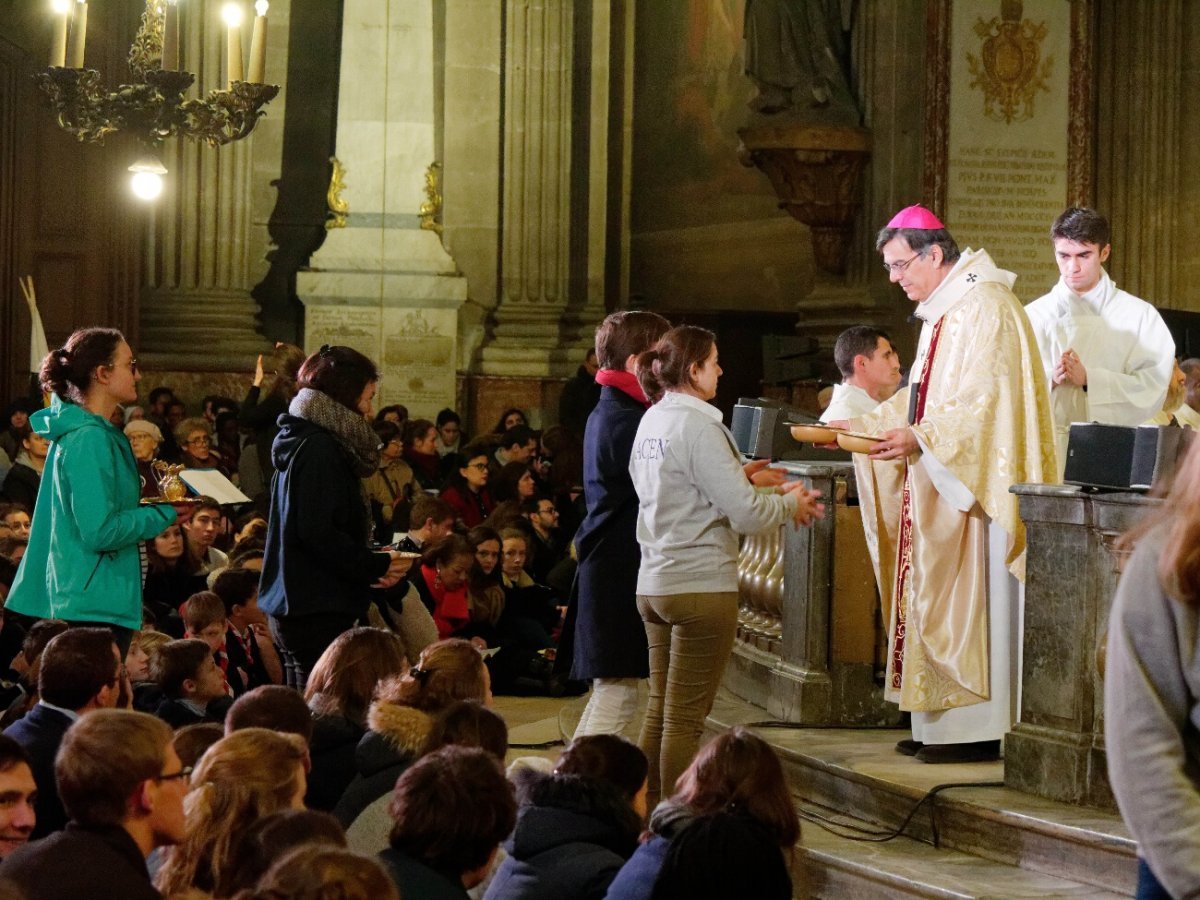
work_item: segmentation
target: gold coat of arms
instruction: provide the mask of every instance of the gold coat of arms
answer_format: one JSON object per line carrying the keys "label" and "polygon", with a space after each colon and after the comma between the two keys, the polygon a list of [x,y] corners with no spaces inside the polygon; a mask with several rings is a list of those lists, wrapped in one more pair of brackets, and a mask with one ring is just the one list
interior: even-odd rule
{"label": "gold coat of arms", "polygon": [[1041,45],[1048,31],[1045,21],[1036,24],[1024,17],[1022,0],[1001,0],[1001,17],[985,21],[980,18],[974,29],[982,41],[980,56],[966,54],[973,80],[969,87],[981,89],[984,99],[984,116],[1008,124],[1028,120],[1033,116],[1035,96],[1039,90],[1049,92],[1047,82],[1053,63],[1052,56],[1041,61]]}

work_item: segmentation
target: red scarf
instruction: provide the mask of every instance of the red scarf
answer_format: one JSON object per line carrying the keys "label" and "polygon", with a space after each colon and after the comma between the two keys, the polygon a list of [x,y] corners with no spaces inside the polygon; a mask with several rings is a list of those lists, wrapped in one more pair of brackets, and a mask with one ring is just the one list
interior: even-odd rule
{"label": "red scarf", "polygon": [[435,568],[422,564],[421,572],[429,591],[435,602],[435,607],[432,614],[440,639],[448,638],[469,623],[470,617],[467,595],[467,587],[465,583],[457,590],[449,591],[445,588]]}
{"label": "red scarf", "polygon": [[626,371],[606,369],[600,369],[594,378],[597,384],[614,387],[626,394],[646,408],[650,407],[651,405],[634,374]]}

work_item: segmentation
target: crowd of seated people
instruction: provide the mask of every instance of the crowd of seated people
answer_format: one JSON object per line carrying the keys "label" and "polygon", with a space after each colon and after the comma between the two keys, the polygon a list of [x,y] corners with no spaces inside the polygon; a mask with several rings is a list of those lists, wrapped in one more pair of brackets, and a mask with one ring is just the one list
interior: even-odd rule
{"label": "crowd of seated people", "polygon": [[[60,626],[36,656],[36,701],[0,740],[0,883],[26,897],[480,897],[503,900],[545,897],[615,898],[725,896],[754,880],[754,897],[791,897],[787,860],[800,832],[778,759],[763,739],[739,727],[706,745],[653,816],[646,808],[648,759],[634,744],[612,734],[581,737],[566,747],[549,771],[519,765],[505,778],[508,727],[492,709],[491,673],[475,644],[457,637],[436,641],[409,665],[397,636],[386,629],[356,628],[339,638],[315,668],[305,697],[282,685],[257,685],[234,699],[212,649],[229,638],[225,605],[214,593],[191,597],[183,614],[192,637],[176,640],[149,630],[139,633],[123,662],[109,629]],[[162,699],[154,716],[128,708],[149,678]],[[502,538],[482,527],[472,539],[496,568]]]}
{"label": "crowd of seated people", "polygon": [[[784,855],[799,837],[794,815],[753,799],[762,791],[785,797],[778,762],[760,739],[741,731],[709,745],[647,825],[646,758],[634,745],[613,736],[584,737],[567,747],[549,773],[519,766],[505,778],[508,725],[491,707],[493,692],[559,695],[575,686],[554,673],[554,654],[575,566],[570,542],[583,513],[581,435],[559,425],[538,434],[522,409],[506,409],[492,431],[472,438],[453,409],[416,419],[400,404],[380,408],[371,424],[382,448],[379,469],[362,481],[375,543],[421,556],[399,585],[379,591],[367,617],[335,639],[312,669],[302,692],[288,686],[270,620],[258,606],[276,420],[296,395],[302,350],[283,344],[259,363],[243,400],[212,394],[195,408],[162,385],[109,419],[128,439],[148,500],[160,493],[154,460],[221,472],[255,501],[239,510],[200,496],[179,509],[179,521],[142,544],[143,622],[123,654],[109,629],[0,615],[0,896],[49,897],[485,897],[489,898],[701,896],[664,883],[687,877],[708,846],[749,834],[770,873],[788,878]],[[8,406],[0,430],[0,604],[13,581],[30,524],[50,446],[30,426],[39,402],[21,399]]]}

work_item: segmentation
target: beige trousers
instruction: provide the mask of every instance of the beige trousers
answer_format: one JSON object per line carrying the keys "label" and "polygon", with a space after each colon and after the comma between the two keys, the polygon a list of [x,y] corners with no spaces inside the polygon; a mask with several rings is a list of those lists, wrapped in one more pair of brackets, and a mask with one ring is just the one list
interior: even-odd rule
{"label": "beige trousers", "polygon": [[736,592],[692,593],[661,596],[638,595],[637,604],[648,635],[650,676],[648,705],[639,743],[649,760],[649,799],[654,801],[673,792],[677,780],[697,752],[705,719],[710,711],[732,650],[737,626],[738,596]]}

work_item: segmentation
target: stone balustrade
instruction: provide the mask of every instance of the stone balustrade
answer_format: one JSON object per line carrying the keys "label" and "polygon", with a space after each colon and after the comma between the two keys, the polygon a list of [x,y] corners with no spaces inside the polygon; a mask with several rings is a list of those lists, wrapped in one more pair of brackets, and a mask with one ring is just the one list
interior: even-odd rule
{"label": "stone balustrade", "polygon": [[789,462],[777,464],[786,471],[788,479],[801,479],[828,499],[826,517],[806,529],[789,525],[745,538],[739,561],[740,610],[738,636],[724,682],[731,692],[764,708],[775,718],[803,724],[860,726],[897,724],[900,715],[895,705],[885,704],[875,678],[880,646],[879,602],[860,520],[852,466],[844,462]]}

